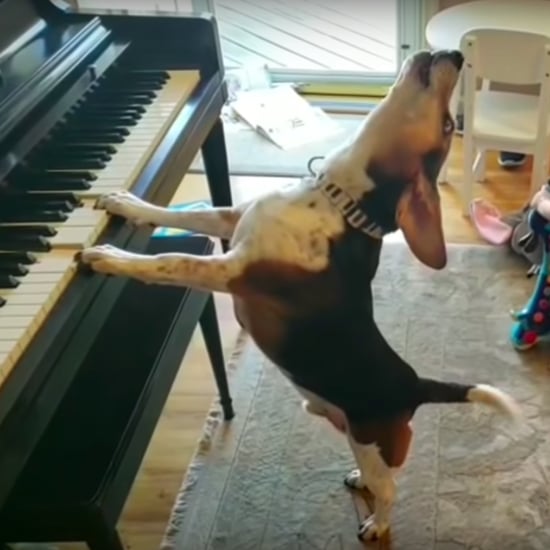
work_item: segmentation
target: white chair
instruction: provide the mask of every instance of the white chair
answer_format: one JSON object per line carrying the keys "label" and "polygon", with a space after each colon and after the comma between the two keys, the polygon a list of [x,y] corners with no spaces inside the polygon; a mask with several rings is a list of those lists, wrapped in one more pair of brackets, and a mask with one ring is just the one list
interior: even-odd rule
{"label": "white chair", "polygon": [[[465,58],[463,73],[464,158],[462,198],[464,214],[468,216],[470,203],[473,198],[474,181],[482,181],[485,176],[485,154],[487,150],[514,152],[533,155],[533,166],[531,178],[531,196],[546,181],[548,172],[548,157],[550,149],[550,40],[547,36],[511,30],[479,28],[464,33],[461,42],[461,50]],[[539,95],[489,90],[489,81],[517,85],[540,85]],[[477,85],[480,78],[483,82],[480,90]]]}

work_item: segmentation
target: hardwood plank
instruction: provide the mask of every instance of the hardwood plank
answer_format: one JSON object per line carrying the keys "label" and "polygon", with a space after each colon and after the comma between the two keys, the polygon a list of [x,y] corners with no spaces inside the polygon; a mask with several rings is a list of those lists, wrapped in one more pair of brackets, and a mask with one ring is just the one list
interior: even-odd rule
{"label": "hardwood plank", "polygon": [[397,16],[397,0],[391,0],[384,2],[380,2],[377,0],[362,0],[360,3],[355,0],[341,0],[337,3],[330,0],[305,0],[303,5],[309,5],[312,13],[324,12],[332,16],[336,15],[345,27],[356,26],[359,21],[363,27],[363,31],[382,40],[387,36],[388,28],[396,26]]}
{"label": "hardwood plank", "polygon": [[327,67],[313,59],[289,49],[286,41],[281,42],[286,46],[280,46],[277,40],[273,41],[264,37],[258,28],[245,18],[236,17],[231,11],[227,12],[221,7],[216,9],[216,13],[221,12],[218,21],[220,36],[224,43],[230,42],[247,51],[247,59],[251,54],[256,59],[262,60],[262,63],[267,63],[272,66],[287,67],[298,67],[302,69],[322,69]]}
{"label": "hardwood plank", "polygon": [[[390,33],[387,28],[382,41],[364,32],[360,33],[338,24],[320,17],[305,4],[301,3],[297,4],[292,0],[280,0],[277,2],[269,5],[269,10],[279,14],[301,25],[318,31],[343,42],[347,44],[351,44],[362,51],[383,60],[387,63],[395,63],[396,56],[396,38],[392,40],[392,34],[396,34],[392,26],[389,27]],[[254,0],[242,0],[252,4]]]}
{"label": "hardwood plank", "polygon": [[[123,539],[127,547],[133,550],[152,550],[158,548],[185,470],[191,460],[201,433],[205,416],[215,395],[215,386],[201,336],[198,330],[194,336],[170,395],[126,506],[120,526]],[[505,213],[520,209],[528,198],[529,189],[530,163],[518,170],[507,172],[498,167],[496,152],[488,155],[487,170],[487,183],[476,185],[476,196],[482,196],[490,200]],[[458,136],[454,141],[450,159],[450,177],[452,184],[441,186],[444,225],[447,241],[455,243],[483,243],[468,220],[462,216],[456,187],[461,182],[462,142]],[[236,203],[257,196],[286,182],[290,178],[256,177],[232,177],[232,188]],[[233,318],[231,301],[228,296],[216,295],[216,301],[224,347],[228,358],[239,328]],[[172,202],[195,200],[208,196],[204,176],[191,174],[184,178]],[[63,550],[74,550],[85,547],[77,545],[62,545]],[[234,403],[238,414],[240,404]]]}
{"label": "hardwood plank", "polygon": [[[337,67],[341,70],[366,70],[365,66],[358,62],[351,61],[335,54],[331,51],[301,38],[306,30],[302,28],[302,35],[296,35],[286,29],[279,29],[255,15],[244,13],[235,8],[232,0],[228,0],[227,4],[221,2],[216,7],[216,12],[220,22],[230,23],[244,30],[248,30],[249,34],[264,41],[264,48],[267,44],[276,45],[295,52],[300,52],[301,61],[288,66],[292,68],[305,68],[305,62],[316,63],[327,69]],[[261,45],[257,51],[261,51]]]}
{"label": "hardwood plank", "polygon": [[284,14],[278,13],[277,8],[281,3],[274,4],[270,2],[258,3],[248,0],[230,0],[230,8],[236,13],[254,18],[258,22],[264,21],[269,27],[281,31],[320,49],[324,52],[341,58],[341,63],[348,63],[348,68],[344,65],[341,69],[353,70],[357,69],[374,71],[389,61],[367,51],[360,41],[345,41],[346,31],[342,30],[339,35],[333,36],[323,30],[321,31],[314,27],[309,20],[304,22],[297,22]]}
{"label": "hardwood plank", "polygon": [[[260,40],[239,28],[232,25],[226,22],[220,21],[218,24],[220,32],[221,44],[225,67],[233,66],[242,67],[246,65],[263,65],[267,64],[273,68],[278,68],[285,67],[289,61],[289,56],[283,51],[280,57],[277,51],[273,52],[273,49],[264,47],[264,43]],[[233,59],[233,65],[228,64],[229,59]],[[282,56],[283,61],[280,60]]]}

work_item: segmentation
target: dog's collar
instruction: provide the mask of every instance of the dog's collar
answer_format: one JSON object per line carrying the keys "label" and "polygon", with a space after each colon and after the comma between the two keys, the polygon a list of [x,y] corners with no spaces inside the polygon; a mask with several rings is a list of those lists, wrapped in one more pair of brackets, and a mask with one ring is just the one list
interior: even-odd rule
{"label": "dog's collar", "polygon": [[384,235],[382,227],[375,222],[370,220],[354,198],[350,196],[341,188],[332,182],[328,181],[322,183],[320,188],[323,193],[333,205],[340,212],[344,218],[352,227],[373,238],[378,239],[382,239]]}

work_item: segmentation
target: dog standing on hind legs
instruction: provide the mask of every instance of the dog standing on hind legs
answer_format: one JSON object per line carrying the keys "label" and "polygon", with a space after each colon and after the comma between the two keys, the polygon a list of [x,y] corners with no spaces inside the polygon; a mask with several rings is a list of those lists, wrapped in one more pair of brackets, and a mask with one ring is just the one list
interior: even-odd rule
{"label": "dog standing on hind legs", "polygon": [[305,411],[325,417],[346,436],[358,468],[346,477],[348,487],[368,488],[374,497],[374,513],[359,525],[359,538],[373,541],[387,532],[396,491],[394,472],[404,464],[412,436],[411,421],[418,406],[428,403],[481,402],[513,417],[520,413],[513,399],[492,386],[449,383],[422,378],[389,346],[374,321],[371,282],[376,273],[384,234],[401,229],[412,253],[427,266],[442,270],[447,261],[436,178],[450,146],[454,128],[448,105],[464,60],[459,51],[420,52],[408,57],[388,95],[368,117],[350,141],[328,155],[318,175],[236,207],[177,213],[144,202],[127,192],[109,194],[100,199],[97,206],[137,224],[182,228],[230,240],[231,249],[223,254],[200,258],[184,254],[138,255],[108,246],[97,246],[83,250],[79,260],[97,272],[134,278],[149,283],[187,286],[232,295],[236,317],[265,355],[288,377],[303,396]]}

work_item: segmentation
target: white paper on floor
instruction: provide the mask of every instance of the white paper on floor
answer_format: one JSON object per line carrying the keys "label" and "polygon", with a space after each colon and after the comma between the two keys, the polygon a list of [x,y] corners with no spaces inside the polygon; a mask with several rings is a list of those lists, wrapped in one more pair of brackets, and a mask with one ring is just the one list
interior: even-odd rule
{"label": "white paper on floor", "polygon": [[297,147],[334,136],[343,131],[341,126],[321,109],[312,106],[305,100],[289,85],[282,85],[274,87],[252,89],[238,93],[237,98],[230,104],[233,111],[251,127],[283,150]]}

